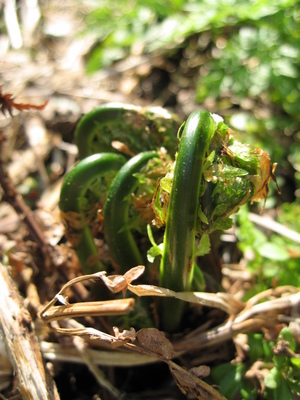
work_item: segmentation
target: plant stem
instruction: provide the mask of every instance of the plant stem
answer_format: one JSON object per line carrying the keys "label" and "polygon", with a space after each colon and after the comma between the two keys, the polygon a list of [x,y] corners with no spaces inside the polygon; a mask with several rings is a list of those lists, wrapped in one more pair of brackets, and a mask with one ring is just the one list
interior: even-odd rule
{"label": "plant stem", "polygon": [[113,257],[120,267],[122,273],[125,273],[128,269],[141,264],[144,264],[146,260],[142,256],[129,226],[129,201],[128,197],[132,194],[139,183],[138,179],[134,175],[153,158],[158,157],[158,153],[152,151],[141,153],[131,159],[120,169],[113,181],[109,189],[106,199],[104,210],[104,230],[106,239]]}
{"label": "plant stem", "polygon": [[90,156],[79,162],[67,175],[62,186],[59,205],[64,223],[66,227],[66,234],[69,240],[72,244],[76,252],[81,264],[84,273],[89,274],[104,269],[104,266],[98,260],[98,249],[95,244],[93,236],[87,220],[82,209],[82,201],[87,191],[95,179],[113,171],[117,171],[126,161],[123,156],[112,153],[103,153]]}
{"label": "plant stem", "polygon": [[[212,139],[215,127],[215,123],[209,112],[205,111],[198,111],[191,114],[186,122],[180,142],[175,168],[166,221],[166,229],[164,237],[164,244],[160,270],[160,285],[175,291],[185,291],[189,289],[193,276],[194,251],[195,243],[195,230],[202,174],[202,167],[208,148],[211,139]],[[183,310],[183,303],[172,300],[162,301],[162,320],[163,329],[170,331],[176,331],[179,327]]]}

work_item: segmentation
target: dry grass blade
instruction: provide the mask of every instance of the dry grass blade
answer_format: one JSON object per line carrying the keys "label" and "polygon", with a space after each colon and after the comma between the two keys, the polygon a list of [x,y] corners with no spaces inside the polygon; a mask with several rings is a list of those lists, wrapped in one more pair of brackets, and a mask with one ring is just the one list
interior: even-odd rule
{"label": "dry grass blade", "polygon": [[[106,366],[127,367],[131,368],[132,367],[146,365],[152,363],[157,362],[157,358],[146,355],[131,352],[117,351],[111,352],[113,351],[98,350],[87,348],[86,350],[90,355],[90,356],[97,365]],[[82,359],[75,348],[71,347],[67,347],[57,343],[53,343],[42,341],[40,345],[43,355],[47,360],[64,362],[77,364],[82,363]]]}
{"label": "dry grass blade", "polygon": [[199,400],[226,400],[226,398],[211,386],[195,375],[190,371],[188,371],[171,361],[168,363],[170,371],[176,382],[183,394],[191,393]]}
{"label": "dry grass blade", "polygon": [[[295,292],[297,293],[288,294],[285,292],[282,297],[263,302],[258,304],[254,304],[250,309],[246,309],[237,316],[234,321],[237,324],[241,323],[245,321],[263,314],[267,315],[270,314],[274,314],[275,317],[279,313],[286,309],[290,309],[294,307],[299,308],[300,304],[300,291]],[[269,290],[267,291],[270,292],[276,293],[276,290],[273,291]]]}
{"label": "dry grass blade", "polygon": [[280,235],[284,236],[297,243],[300,243],[300,234],[297,232],[269,218],[263,217],[259,215],[253,213],[249,213],[249,220],[258,225],[264,228],[272,230],[272,231],[277,233]]}
{"label": "dry grass blade", "polygon": [[151,285],[133,285],[128,285],[128,290],[129,290],[138,296],[152,296],[167,297],[171,297],[191,303],[199,304],[205,306],[216,308],[224,311],[230,315],[235,315],[244,308],[244,304],[240,301],[234,298],[232,295],[224,293],[217,293],[195,292],[175,292],[171,290]]}

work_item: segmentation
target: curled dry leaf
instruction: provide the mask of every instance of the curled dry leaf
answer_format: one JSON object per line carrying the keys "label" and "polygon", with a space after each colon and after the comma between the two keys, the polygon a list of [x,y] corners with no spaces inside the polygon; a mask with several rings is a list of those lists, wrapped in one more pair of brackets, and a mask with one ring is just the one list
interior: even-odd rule
{"label": "curled dry leaf", "polygon": [[114,275],[106,276],[104,270],[96,274],[114,294],[123,291],[124,294],[127,289],[139,297],[144,296],[150,296],[171,297],[188,302],[210,307],[214,307],[222,310],[231,315],[236,315],[244,308],[244,304],[229,294],[223,293],[188,292],[175,292],[169,289],[164,288],[151,285],[146,285],[142,284],[138,285],[132,285],[131,282],[139,278],[143,273],[146,268],[142,265],[130,269],[123,275]]}
{"label": "curled dry leaf", "polygon": [[118,327],[113,327],[113,329],[115,336],[118,340],[124,340],[134,342],[136,338],[136,333],[135,329],[131,327],[130,330],[124,330],[121,332],[120,332]]}
{"label": "curled dry leaf", "polygon": [[271,179],[275,182],[279,195],[281,192],[278,186],[275,175],[275,171],[277,164],[275,163],[271,163],[270,157],[267,153],[259,149],[255,149],[259,157],[259,167],[261,175],[257,175],[253,177],[253,181],[255,189],[255,192],[251,200],[251,204],[256,201],[264,200],[264,204],[266,202],[267,196],[269,192],[269,184]]}
{"label": "curled dry leaf", "polygon": [[128,287],[132,281],[138,279],[143,273],[146,267],[142,265],[138,265],[140,266],[134,267],[129,270],[123,275],[114,275],[106,276],[105,272],[103,270],[99,276],[110,291],[114,293],[119,293],[117,292],[123,291],[124,296]]}
{"label": "curled dry leaf", "polygon": [[174,355],[174,349],[170,341],[166,337],[164,333],[155,328],[145,328],[138,331],[136,335],[139,343],[142,347],[152,352],[161,356],[165,359],[170,360]]}

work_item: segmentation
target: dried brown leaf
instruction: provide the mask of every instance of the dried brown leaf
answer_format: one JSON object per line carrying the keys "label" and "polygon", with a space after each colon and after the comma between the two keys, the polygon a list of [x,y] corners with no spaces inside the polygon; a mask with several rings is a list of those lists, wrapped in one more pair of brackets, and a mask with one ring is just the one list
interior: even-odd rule
{"label": "dried brown leaf", "polygon": [[159,355],[168,360],[174,356],[174,350],[172,345],[170,341],[166,337],[164,333],[155,328],[145,328],[138,331],[136,336],[139,343],[142,347],[148,350]]}
{"label": "dried brown leaf", "polygon": [[117,292],[123,291],[125,295],[125,293],[128,287],[132,281],[138,279],[143,273],[145,269],[145,266],[141,265],[138,266],[133,268],[129,270],[123,275],[113,275],[107,276],[102,272],[99,276],[110,291],[114,293],[119,293]]}
{"label": "dried brown leaf", "polygon": [[102,279],[106,286],[114,293],[122,291],[125,293],[127,289],[138,296],[150,296],[173,297],[187,302],[199,304],[204,306],[213,307],[220,309],[231,315],[236,315],[244,308],[244,304],[240,301],[229,294],[225,293],[186,292],[175,292],[169,289],[164,288],[151,285],[147,285],[143,284],[139,285],[132,285],[131,282],[141,276],[146,268],[142,265],[132,268],[123,275],[116,275],[106,276],[105,272],[102,271],[98,276]]}
{"label": "dried brown leaf", "polygon": [[202,379],[209,376],[210,372],[210,367],[205,365],[199,365],[201,366],[191,368],[189,371],[191,373],[200,379]]}
{"label": "dried brown leaf", "polygon": [[170,371],[176,383],[184,395],[186,393],[192,394],[199,400],[226,400],[224,396],[222,395],[216,390],[205,382],[200,379],[192,372],[188,371],[171,361],[168,362]]}

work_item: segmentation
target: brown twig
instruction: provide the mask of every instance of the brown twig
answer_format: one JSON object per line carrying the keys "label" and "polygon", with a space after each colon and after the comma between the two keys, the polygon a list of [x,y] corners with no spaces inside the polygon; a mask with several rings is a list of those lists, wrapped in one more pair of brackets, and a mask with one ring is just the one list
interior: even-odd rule
{"label": "brown twig", "polygon": [[2,92],[2,88],[0,86],[0,108],[1,112],[5,115],[7,111],[11,117],[12,115],[13,117],[12,110],[15,109],[20,111],[27,110],[40,110],[44,109],[48,102],[49,101],[45,101],[42,105],[36,105],[28,103],[16,103],[13,98],[13,95],[10,93],[4,93]]}

